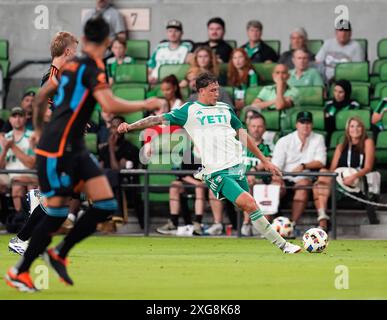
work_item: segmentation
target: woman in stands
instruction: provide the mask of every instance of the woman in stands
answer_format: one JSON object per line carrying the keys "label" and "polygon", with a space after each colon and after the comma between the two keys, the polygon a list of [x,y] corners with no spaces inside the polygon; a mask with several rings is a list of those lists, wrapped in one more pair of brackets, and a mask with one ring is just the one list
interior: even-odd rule
{"label": "woman in stands", "polygon": [[234,91],[234,104],[237,111],[241,110],[245,105],[244,99],[246,90],[250,87],[257,86],[258,82],[257,75],[247,54],[245,50],[241,48],[233,50],[228,64],[227,79],[227,85],[233,87]]}
{"label": "woman in stands", "polygon": [[[343,183],[348,186],[353,186],[359,178],[362,182],[362,186],[366,187],[365,175],[372,171],[374,165],[375,155],[375,145],[373,139],[368,137],[366,131],[365,126],[360,117],[354,116],[349,118],[346,124],[344,142],[337,145],[329,170],[325,169],[321,169],[320,172],[334,172],[337,168],[346,167],[355,168],[358,172],[343,179]],[[318,215],[319,227],[326,230],[328,229],[328,222],[329,218],[326,213],[328,201],[330,193],[331,178],[321,176],[314,185],[313,192],[314,200]]]}
{"label": "woman in stands", "polygon": [[333,94],[333,99],[326,102],[325,109],[325,127],[329,136],[336,129],[335,122],[335,117],[338,112],[342,110],[349,110],[360,109],[359,103],[351,99],[352,88],[350,82],[346,80],[339,80],[335,82]]}
{"label": "woman in stands", "polygon": [[[158,115],[172,110],[179,107],[183,104],[183,100],[179,85],[178,80],[175,75],[169,75],[162,80],[160,88],[163,96],[165,99],[165,103],[164,107],[159,110],[152,112],[152,115]],[[161,125],[157,125],[152,127],[148,128],[144,131],[144,154],[146,158],[150,157],[152,153],[151,146],[151,142],[154,137],[161,134],[167,134],[172,133],[178,129],[182,127],[174,125],[172,126]]]}
{"label": "woman in stands", "polygon": [[[209,72],[219,78],[219,67],[216,56],[212,49],[206,46],[200,46],[195,50],[191,59],[190,60],[190,67],[187,74],[198,74],[202,73]],[[180,82],[180,87],[184,88],[189,85],[189,80],[186,78]]]}

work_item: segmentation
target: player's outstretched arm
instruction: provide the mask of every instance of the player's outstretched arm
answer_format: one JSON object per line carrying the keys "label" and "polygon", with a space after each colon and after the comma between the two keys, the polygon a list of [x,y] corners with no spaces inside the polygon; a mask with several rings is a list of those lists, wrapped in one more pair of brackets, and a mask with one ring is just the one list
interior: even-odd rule
{"label": "player's outstretched arm", "polygon": [[163,99],[154,98],[150,98],[146,100],[142,101],[128,101],[114,96],[110,88],[94,91],[93,95],[98,102],[101,106],[103,111],[110,113],[129,113],[138,111],[149,110],[153,110],[162,108],[164,103],[165,103]]}
{"label": "player's outstretched arm", "polygon": [[238,131],[238,135],[239,139],[243,145],[249,149],[261,162],[264,169],[274,174],[275,175],[281,176],[282,174],[280,170],[272,163],[270,161],[267,157],[265,157],[256,145],[245,129],[241,128]]}
{"label": "player's outstretched arm", "polygon": [[131,124],[125,123],[121,123],[118,128],[118,132],[122,134],[131,131],[144,129],[150,127],[161,124],[164,122],[166,122],[163,116],[164,115],[158,115],[154,116],[150,116],[143,119],[137,121]]}

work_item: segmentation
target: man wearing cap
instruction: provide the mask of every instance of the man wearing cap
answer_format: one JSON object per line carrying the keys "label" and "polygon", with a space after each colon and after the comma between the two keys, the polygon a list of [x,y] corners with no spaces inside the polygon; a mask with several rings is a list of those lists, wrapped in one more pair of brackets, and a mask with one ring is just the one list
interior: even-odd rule
{"label": "man wearing cap", "polygon": [[[32,111],[33,111],[32,107],[35,97],[35,92],[31,90],[27,90],[23,95],[23,97],[21,101],[20,106],[25,112],[26,123],[25,124],[26,128],[30,130],[33,130],[32,116]],[[6,133],[11,131],[12,130],[12,126],[9,120],[5,122],[0,131],[0,133]]]}
{"label": "man wearing cap", "polygon": [[[326,149],[324,139],[322,135],[313,132],[313,118],[312,113],[305,111],[297,113],[296,127],[296,131],[280,138],[275,146],[272,159],[272,163],[279,167],[281,171],[288,172],[299,173],[318,170],[324,167],[326,163]],[[290,176],[286,177],[286,173],[284,173],[284,179],[277,177],[273,177],[273,183],[281,184],[281,198],[286,194],[285,186],[293,186],[295,189],[292,206],[292,219],[295,223],[299,219],[305,209],[308,198],[308,190],[304,188],[312,185],[312,181],[311,177],[295,176]]]}
{"label": "man wearing cap", "polygon": [[262,40],[262,33],[263,27],[261,22],[256,20],[252,20],[247,23],[246,30],[247,30],[248,42],[244,44],[241,48],[245,49],[249,57],[253,63],[272,62],[277,62],[278,56],[276,52],[268,45]]}
{"label": "man wearing cap", "polygon": [[225,23],[223,19],[219,17],[215,17],[210,19],[207,23],[208,41],[201,43],[195,43],[195,49],[200,46],[207,46],[211,48],[215,53],[218,59],[219,63],[228,63],[230,58],[231,53],[233,49],[224,39],[225,31]]}
{"label": "man wearing cap", "polygon": [[[26,128],[26,113],[24,109],[20,107],[14,107],[11,111],[10,119],[9,119],[12,129],[11,131],[0,137],[0,169],[29,170],[35,168],[35,155],[29,141],[32,131]],[[24,197],[28,187],[32,187],[37,185],[37,180],[36,175],[28,174],[10,173],[6,179],[3,175],[0,181],[0,189],[6,190],[11,184],[14,208],[16,212],[20,212],[22,208],[22,203],[21,199]]]}
{"label": "man wearing cap", "polygon": [[148,68],[148,82],[152,84],[158,83],[157,82],[162,79],[158,79],[158,72],[161,65],[168,64],[182,64],[186,62],[187,57],[188,53],[192,51],[192,44],[188,42],[182,40],[183,31],[183,27],[181,22],[177,20],[169,20],[166,27],[167,33],[167,41],[159,43],[152,54],[151,59],[147,62]]}
{"label": "man wearing cap", "polygon": [[365,54],[362,48],[358,42],[351,39],[352,33],[352,28],[350,22],[346,20],[339,20],[335,26],[335,38],[326,40],[316,56],[316,62],[322,65],[325,70],[325,77],[329,82],[334,76],[335,68],[338,63],[353,62],[358,62],[365,61]]}

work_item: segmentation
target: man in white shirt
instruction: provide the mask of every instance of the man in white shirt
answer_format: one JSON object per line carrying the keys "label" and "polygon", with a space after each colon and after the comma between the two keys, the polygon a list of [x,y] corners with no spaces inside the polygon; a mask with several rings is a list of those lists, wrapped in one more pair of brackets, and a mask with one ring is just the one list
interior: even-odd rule
{"label": "man in white shirt", "polygon": [[[318,170],[324,167],[326,163],[326,149],[323,135],[312,132],[313,126],[313,117],[310,112],[305,111],[297,113],[296,131],[285,136],[278,140],[273,152],[272,163],[276,165],[279,169],[285,172],[293,172],[297,173],[306,172],[313,170]],[[285,185],[290,186],[294,186],[295,190],[292,206],[292,220],[296,223],[305,209],[308,198],[308,189],[304,188],[312,185],[311,177],[296,176],[286,177],[283,179],[273,176],[273,182],[281,184],[281,196],[284,196],[286,192]]]}
{"label": "man in white shirt", "polygon": [[186,62],[188,54],[192,51],[192,44],[187,41],[182,41],[183,30],[183,26],[181,22],[177,20],[169,20],[166,27],[167,33],[167,37],[168,41],[159,43],[147,63],[148,67],[148,81],[150,84],[154,84],[163,79],[158,79],[158,71],[161,65],[168,64],[183,64]]}
{"label": "man in white shirt", "polygon": [[334,76],[335,68],[338,63],[353,62],[360,62],[365,60],[365,54],[362,48],[358,42],[351,39],[352,34],[352,30],[350,22],[345,20],[339,20],[336,26],[335,38],[326,40],[316,56],[316,63],[320,65],[324,70],[324,75],[329,82]]}

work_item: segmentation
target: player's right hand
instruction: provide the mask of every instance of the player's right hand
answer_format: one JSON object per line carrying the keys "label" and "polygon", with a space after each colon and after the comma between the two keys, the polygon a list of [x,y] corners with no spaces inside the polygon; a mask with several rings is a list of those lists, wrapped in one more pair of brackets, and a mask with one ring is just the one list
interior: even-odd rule
{"label": "player's right hand", "polygon": [[127,123],[124,122],[120,124],[117,129],[118,133],[122,134],[127,132],[130,131],[130,125]]}

